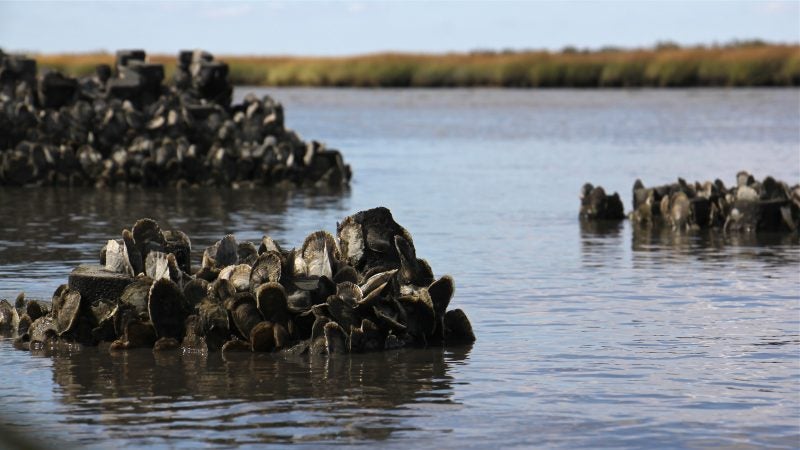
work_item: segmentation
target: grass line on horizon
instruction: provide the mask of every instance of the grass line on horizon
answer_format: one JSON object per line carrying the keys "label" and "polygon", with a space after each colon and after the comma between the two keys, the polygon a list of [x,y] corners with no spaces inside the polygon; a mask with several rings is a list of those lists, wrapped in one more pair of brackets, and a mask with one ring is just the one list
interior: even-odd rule
{"label": "grass line on horizon", "polygon": [[[217,55],[216,59],[229,63],[231,81],[238,85],[277,86],[394,87],[680,87],[705,86],[800,86],[800,45],[761,44],[735,46],[682,48],[674,47],[639,50],[566,51],[554,53],[544,51],[451,53],[443,54],[387,53],[340,57],[238,56]],[[98,64],[113,64],[115,55],[107,53],[35,55],[40,68],[55,69],[73,76],[92,74]],[[174,70],[176,55],[150,55],[149,62],[164,63],[168,78]]]}

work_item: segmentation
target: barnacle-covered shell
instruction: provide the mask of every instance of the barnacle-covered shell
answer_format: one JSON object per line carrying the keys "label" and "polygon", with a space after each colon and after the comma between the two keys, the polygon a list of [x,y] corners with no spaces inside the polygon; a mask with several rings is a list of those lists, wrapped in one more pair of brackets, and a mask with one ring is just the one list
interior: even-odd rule
{"label": "barnacle-covered shell", "polygon": [[123,291],[120,300],[123,305],[128,305],[141,317],[147,317],[148,313],[148,301],[152,285],[154,280],[148,277],[143,277],[137,279],[126,287]]}
{"label": "barnacle-covered shell", "polygon": [[363,294],[361,288],[357,285],[351,282],[343,282],[338,284],[337,285],[336,292],[336,296],[342,299],[347,303],[352,306],[359,302],[363,299]]}
{"label": "barnacle-covered shell", "polygon": [[172,337],[178,339],[182,338],[185,333],[184,327],[186,318],[188,313],[182,291],[175,283],[168,279],[162,278],[154,282],[150,290],[148,301],[148,309],[149,315],[155,329],[157,337]]}
{"label": "barnacle-covered shell", "polygon": [[273,326],[274,333],[275,349],[277,350],[285,348],[289,345],[290,341],[290,334],[286,328],[280,323],[275,323]]}
{"label": "barnacle-covered shell", "polygon": [[224,267],[238,263],[238,244],[234,236],[229,234],[224,237],[218,244],[216,251],[215,258],[216,265],[219,267]]}
{"label": "barnacle-covered shell", "polygon": [[279,254],[283,253],[278,243],[268,236],[264,235],[262,238],[260,245],[258,249],[258,253],[261,254],[271,251],[277,252]]}
{"label": "barnacle-covered shell", "polygon": [[250,289],[250,279],[252,268],[246,264],[240,264],[232,266],[228,266],[220,272],[219,279],[228,279],[231,283],[236,291],[243,292]]}
{"label": "barnacle-covered shell", "polygon": [[337,271],[333,277],[333,281],[338,284],[347,281],[354,283],[359,283],[360,277],[356,269],[349,265],[345,265]]}
{"label": "barnacle-covered shell", "polygon": [[179,230],[168,230],[163,232],[164,240],[165,238],[164,252],[174,254],[179,268],[184,272],[191,273],[191,240],[185,233]]}
{"label": "barnacle-covered shell", "polygon": [[269,352],[275,349],[275,338],[274,323],[267,321],[262,321],[254,326],[251,331],[249,336],[252,352]]}
{"label": "barnacle-covered shell", "polygon": [[331,280],[326,277],[299,277],[293,279],[290,288],[291,291],[292,286],[296,289],[307,291],[310,293],[312,302],[315,303],[320,303],[325,301],[329,295],[335,294],[336,290],[336,285]]}
{"label": "barnacle-covered shell", "polygon": [[433,283],[427,288],[433,305],[435,316],[435,320],[436,324],[434,334],[439,339],[444,338],[444,319],[445,313],[454,293],[455,288],[453,278],[448,275],[445,275]]}
{"label": "barnacle-covered shell", "polygon": [[443,316],[449,304],[454,293],[455,287],[453,277],[446,275],[433,283],[428,288],[428,292],[432,301],[437,316]]}
{"label": "barnacle-covered shell", "polygon": [[406,314],[407,333],[413,337],[419,343],[427,343],[426,338],[434,332],[435,328],[435,315],[433,305],[427,290],[422,289],[416,295],[399,297],[398,301],[403,308]]}
{"label": "barnacle-covered shell", "polygon": [[49,338],[55,337],[58,333],[57,325],[53,317],[49,316],[43,316],[32,322],[28,330],[28,334],[30,337],[31,344],[40,343],[44,343]]}
{"label": "barnacle-covered shell", "polygon": [[219,350],[230,337],[230,331],[229,314],[222,304],[207,300],[200,303],[198,310],[201,332],[205,339],[209,350]]}
{"label": "barnacle-covered shell", "polygon": [[17,311],[7,300],[3,299],[0,302],[0,331],[5,331],[12,330],[16,327],[19,320]]}
{"label": "barnacle-covered shell", "polygon": [[127,254],[127,258],[133,270],[135,276],[144,271],[144,264],[142,255],[139,249],[136,247],[132,232],[126,229],[122,233],[122,238],[125,248]]}
{"label": "barnacle-covered shell", "polygon": [[288,272],[294,277],[306,277],[308,274],[308,268],[306,263],[303,258],[302,251],[298,251],[294,249],[290,251],[287,260],[287,264],[291,270]]}
{"label": "barnacle-covered shell", "polygon": [[364,296],[368,296],[372,291],[376,289],[380,289],[397,273],[397,269],[392,269],[394,270],[385,271],[377,273],[369,277],[360,287]]}
{"label": "barnacle-covered shell", "polygon": [[233,298],[226,300],[226,307],[230,313],[236,328],[243,337],[249,338],[251,331],[255,325],[264,320],[260,312],[257,307],[255,298],[251,293],[247,292],[237,293]]}
{"label": "barnacle-covered shell", "polygon": [[256,291],[257,306],[264,318],[274,321],[280,321],[288,310],[287,297],[286,292],[282,285],[276,282],[269,282],[259,286]]}
{"label": "barnacle-covered shell", "polygon": [[[395,222],[390,211],[384,207],[379,207],[363,211],[351,216],[352,220],[360,224],[363,232],[364,249],[365,257],[368,249],[372,253],[373,257],[377,255],[386,262],[399,262],[393,240],[394,236],[398,235],[409,241],[413,247],[410,234],[405,229]],[[351,264],[360,268],[360,264]],[[347,222],[346,218],[343,223]]]}
{"label": "barnacle-covered shell", "polygon": [[211,282],[215,281],[218,277],[220,270],[214,267],[205,266],[195,273],[195,278],[202,279]]}
{"label": "barnacle-covered shell", "polygon": [[460,309],[456,309],[447,312],[445,315],[445,338],[447,343],[471,343],[475,341],[475,336],[473,332],[472,327],[465,313]]}
{"label": "barnacle-covered shell", "polygon": [[202,267],[213,267],[222,268],[238,263],[238,244],[234,236],[229,234],[204,251]]}
{"label": "barnacle-covered shell", "polygon": [[272,250],[261,253],[255,262],[250,275],[250,284],[253,289],[263,284],[269,282],[277,282],[281,279],[282,265],[282,256],[277,252]]}
{"label": "barnacle-covered shell", "polygon": [[406,328],[406,319],[404,309],[393,299],[384,299],[384,301],[378,302],[373,308],[374,314],[382,324],[392,330],[399,331],[404,331]]}
{"label": "barnacle-covered shell", "polygon": [[324,328],[327,323],[331,322],[331,319],[329,317],[320,315],[316,317],[312,326],[311,339],[312,341],[320,338],[324,338]]}
{"label": "barnacle-covered shell", "polygon": [[210,284],[208,290],[208,296],[210,300],[220,303],[222,303],[236,294],[236,290],[232,283],[227,279],[221,279],[219,278]]}
{"label": "barnacle-covered shell", "polygon": [[43,304],[35,300],[31,300],[26,303],[25,310],[31,320],[35,320],[44,315],[48,313],[47,307],[42,305]]}
{"label": "barnacle-covered shell", "polygon": [[51,311],[54,315],[58,315],[57,314],[62,302],[62,295],[68,288],[67,284],[62,284],[57,287],[52,296],[51,301]]}
{"label": "barnacle-covered shell", "polygon": [[354,310],[354,304],[352,304],[338,296],[330,296],[327,301],[329,315],[344,329],[348,331],[353,327],[359,326],[361,320]]}
{"label": "barnacle-covered shell", "polygon": [[328,231],[317,231],[308,236],[305,241],[302,248],[302,257],[306,265],[307,269],[306,273],[311,276],[324,276],[333,280],[333,262],[338,256],[339,251],[334,238]]}
{"label": "barnacle-covered shell", "polygon": [[181,342],[181,348],[184,352],[188,352],[202,354],[207,354],[209,349],[202,329],[201,318],[197,315],[191,315],[186,318],[185,325],[186,333]]}
{"label": "barnacle-covered shell", "polygon": [[337,227],[337,232],[341,248],[342,255],[346,262],[353,266],[358,267],[364,256],[364,247],[365,249],[364,234],[361,225],[354,220],[353,216],[348,216]]}
{"label": "barnacle-covered shell", "polygon": [[258,251],[256,246],[251,242],[242,242],[238,244],[237,250],[237,254],[239,262],[249,264],[247,265],[252,265],[258,256]]}
{"label": "barnacle-covered shell", "polygon": [[357,307],[361,308],[366,307],[371,307],[375,305],[377,301],[381,299],[381,295],[388,284],[388,282],[386,282],[376,288],[372,289],[364,298],[357,303]]}
{"label": "barnacle-covered shell", "polygon": [[399,275],[400,281],[404,284],[410,284],[418,286],[427,286],[433,282],[433,274],[427,262],[416,257],[416,253],[412,243],[400,235],[394,237],[394,241],[400,260],[400,268]]}
{"label": "barnacle-covered shell", "polygon": [[28,331],[33,321],[27,313],[23,313],[19,318],[17,328],[17,333],[20,335],[25,335]]}
{"label": "barnacle-covered shell", "polygon": [[133,226],[132,233],[135,245],[144,259],[151,250],[163,250],[163,246],[165,242],[163,234],[158,224],[153,219],[145,218],[137,221]]}
{"label": "barnacle-covered shell", "polygon": [[124,344],[123,348],[127,348],[152,347],[157,339],[155,329],[152,323],[138,320],[130,320],[125,326],[122,340]]}
{"label": "barnacle-covered shell", "polygon": [[60,307],[59,312],[54,324],[54,330],[57,331],[58,335],[63,335],[71,331],[77,323],[81,307],[81,293],[75,290],[70,290],[63,295],[63,301]]}
{"label": "barnacle-covered shell", "polygon": [[204,300],[208,297],[208,290],[210,283],[202,278],[196,278],[183,285],[183,293],[188,305],[193,308],[200,304]]}
{"label": "barnacle-covered shell", "polygon": [[287,297],[287,309],[294,314],[300,314],[310,310],[313,305],[312,297],[310,291],[297,290]]}
{"label": "barnacle-covered shell", "polygon": [[169,279],[181,286],[183,282],[183,273],[179,267],[176,259],[175,255],[170,253],[171,254],[167,254],[167,266]]}

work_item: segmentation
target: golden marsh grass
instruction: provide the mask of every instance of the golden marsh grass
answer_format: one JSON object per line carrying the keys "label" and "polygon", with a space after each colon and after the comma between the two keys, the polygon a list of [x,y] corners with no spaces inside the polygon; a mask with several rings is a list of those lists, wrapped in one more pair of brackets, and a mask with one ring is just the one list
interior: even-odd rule
{"label": "golden marsh grass", "polygon": [[[643,50],[603,50],[591,52],[567,51],[557,53],[541,51],[493,53],[489,52],[434,54],[386,53],[340,57],[233,56],[218,55],[217,59],[229,63],[231,81],[238,85],[291,86],[417,87],[458,87],[487,86],[510,87],[671,87],[696,86],[800,86],[800,46],[759,44],[717,47],[677,48],[673,46]],[[35,55],[41,68],[56,69],[74,76],[91,74],[97,64],[113,64],[115,55],[106,53]],[[176,55],[150,55],[148,60],[164,64],[168,78],[174,70]]]}

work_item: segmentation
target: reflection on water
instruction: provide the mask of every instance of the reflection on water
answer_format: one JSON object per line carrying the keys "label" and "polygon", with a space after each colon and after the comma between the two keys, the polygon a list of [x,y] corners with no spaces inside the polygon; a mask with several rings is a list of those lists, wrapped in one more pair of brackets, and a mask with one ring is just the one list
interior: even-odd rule
{"label": "reflection on water", "polygon": [[[55,418],[58,423],[40,431],[77,445],[108,445],[107,439],[120,440],[140,446],[207,445],[219,446],[284,442],[346,442],[352,440],[384,440],[400,432],[427,432],[408,422],[408,417],[426,413],[415,412],[415,404],[436,405],[436,409],[451,410],[461,407],[453,398],[453,378],[449,373],[450,366],[466,362],[471,349],[467,347],[443,348],[315,359],[289,358],[266,354],[212,354],[205,356],[175,352],[154,353],[146,349],[112,354],[105,348],[63,349],[54,353],[34,352],[34,356],[52,357],[51,373],[61,402],[67,406],[68,414]],[[102,426],[103,437],[96,436],[97,426]]]}
{"label": "reflection on water", "polygon": [[786,259],[784,263],[797,263],[790,253],[768,251],[769,247],[788,247],[799,245],[798,233],[727,233],[721,230],[712,229],[677,232],[665,227],[646,228],[632,225],[632,243],[631,247],[634,252],[656,252],[662,249],[671,249],[700,255],[714,253],[721,257],[728,256],[720,251],[728,247],[763,247],[766,251],[758,254],[762,256],[767,256],[771,254]]}
{"label": "reflection on water", "polygon": [[581,247],[583,256],[587,263],[595,258],[598,262],[613,260],[612,254],[619,254],[623,241],[629,239],[634,261],[652,258],[657,261],[667,262],[678,255],[691,256],[699,260],[716,261],[725,261],[734,258],[749,258],[771,264],[790,266],[800,264],[800,255],[796,250],[800,240],[798,233],[752,233],[735,232],[729,233],[715,229],[675,231],[668,227],[644,227],[624,221],[588,221],[580,220]]}
{"label": "reflection on water", "polygon": [[[771,268],[780,267],[784,269],[796,267],[800,264],[800,253],[796,252],[799,241],[797,233],[726,233],[720,230],[699,230],[687,232],[675,232],[669,229],[652,229],[642,228],[632,225],[631,247],[635,264],[640,264],[646,261],[648,265],[661,261],[667,263],[679,261],[683,258],[692,258],[712,264],[732,267],[744,260],[752,260],[765,270],[766,277],[775,275]],[[785,281],[790,283],[791,279]]]}

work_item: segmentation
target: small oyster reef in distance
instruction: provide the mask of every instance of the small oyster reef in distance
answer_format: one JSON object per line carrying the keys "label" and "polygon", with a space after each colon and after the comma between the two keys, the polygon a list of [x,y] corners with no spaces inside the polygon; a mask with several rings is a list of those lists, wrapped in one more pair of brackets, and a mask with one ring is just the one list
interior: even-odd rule
{"label": "small oyster reef in distance", "polygon": [[0,329],[17,334],[16,346],[29,349],[54,349],[63,344],[96,345],[106,340],[112,352],[144,346],[158,351],[179,348],[191,352],[226,351],[281,352],[295,355],[351,353],[434,345],[472,343],[475,339],[471,325],[462,309],[447,310],[455,289],[452,276],[435,277],[427,261],[418,258],[410,233],[394,221],[390,211],[381,207],[350,215],[337,225],[337,237],[323,230],[310,234],[299,248],[285,250],[265,235],[259,243],[239,242],[230,234],[203,251],[201,267],[193,271],[190,237],[178,230],[162,230],[152,219],[140,219],[117,240],[109,240],[101,250],[100,265],[81,265],[71,272],[68,283],[57,288],[51,303],[25,300],[22,293],[15,304],[0,300]]}
{"label": "small oyster reef in distance", "polygon": [[[760,183],[748,172],[742,171],[737,174],[735,187],[727,188],[720,179],[690,184],[680,177],[676,183],[648,188],[638,179],[633,186],[633,210],[628,216],[633,223],[641,227],[667,226],[676,231],[699,229],[720,229],[726,232],[781,232],[800,233],[800,183],[791,187],[785,182],[776,180],[769,175]],[[625,216],[622,202],[617,193],[606,195],[604,188],[587,183],[582,187],[580,215],[581,220],[623,220]]]}
{"label": "small oyster reef in distance", "polygon": [[37,75],[37,61],[22,56],[0,53],[0,185],[115,186],[181,186],[210,185],[223,186],[276,185],[287,187],[298,185],[339,187],[348,183],[351,173],[340,152],[315,141],[305,142],[293,131],[285,127],[283,106],[268,96],[260,98],[250,94],[239,104],[231,104],[232,86],[228,79],[228,65],[201,51],[180,51],[173,80],[167,85],[163,84],[165,73],[162,64],[147,63],[142,49],[117,51],[116,66],[98,65],[93,76],[76,79],[51,71]]}

